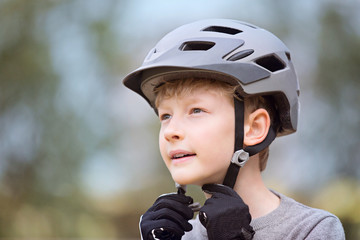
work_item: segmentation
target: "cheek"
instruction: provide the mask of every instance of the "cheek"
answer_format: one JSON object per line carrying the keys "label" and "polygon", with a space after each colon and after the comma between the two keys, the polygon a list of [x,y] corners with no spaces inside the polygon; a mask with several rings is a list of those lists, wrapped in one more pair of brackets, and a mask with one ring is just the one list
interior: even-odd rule
{"label": "cheek", "polygon": [[160,129],[159,136],[159,147],[160,153],[164,161],[166,162],[164,158],[167,155],[165,147],[165,139],[164,139],[162,131]]}
{"label": "cheek", "polygon": [[228,166],[232,157],[234,149],[234,140],[235,136],[234,131],[234,127],[231,127],[231,125],[222,125],[222,127],[217,129],[219,131],[209,131],[206,133],[204,133],[203,142],[202,146],[204,147],[203,151],[206,153],[207,157],[211,162],[210,163],[214,168]]}
{"label": "cheek", "polygon": [[232,157],[234,151],[235,133],[235,129],[234,122],[230,121],[229,121],[224,124],[221,127],[217,133],[215,133],[218,137],[218,141],[216,141],[216,145],[213,147],[219,150],[218,151],[217,153],[219,158],[222,158],[225,163],[227,167]]}
{"label": "cheek", "polygon": [[234,150],[235,136],[235,125],[234,121],[230,121],[233,120],[231,119],[228,121],[222,123],[224,124],[219,125],[218,130],[215,134],[215,137],[216,135],[218,140],[217,142],[222,148],[225,154],[229,155],[230,154],[232,156]]}

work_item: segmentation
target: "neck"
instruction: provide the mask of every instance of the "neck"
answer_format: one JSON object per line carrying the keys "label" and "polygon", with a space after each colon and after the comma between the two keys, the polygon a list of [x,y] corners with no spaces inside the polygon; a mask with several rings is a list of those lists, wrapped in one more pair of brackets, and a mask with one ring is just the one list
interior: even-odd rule
{"label": "neck", "polygon": [[267,188],[264,183],[259,169],[259,160],[257,156],[254,156],[246,163],[244,167],[240,169],[234,189],[240,196],[243,200],[249,207],[250,213],[253,219],[261,217],[269,213],[274,210],[278,207],[280,203],[280,199]]}

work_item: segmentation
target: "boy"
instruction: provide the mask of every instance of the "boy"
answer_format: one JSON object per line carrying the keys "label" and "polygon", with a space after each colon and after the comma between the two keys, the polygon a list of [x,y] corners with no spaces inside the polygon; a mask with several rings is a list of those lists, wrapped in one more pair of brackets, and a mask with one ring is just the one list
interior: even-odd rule
{"label": "boy", "polygon": [[[124,79],[124,84],[147,100],[158,115],[161,123],[159,142],[161,155],[174,180],[179,186],[178,193],[164,194],[157,199],[152,207],[140,218],[141,239],[344,239],[343,228],[338,218],[327,212],[302,205],[287,197],[265,187],[260,174],[265,168],[268,155],[268,147],[275,137],[289,134],[296,131],[299,108],[298,98],[299,86],[289,51],[283,43],[271,33],[250,24],[227,19],[211,19],[188,24],[174,30],[164,37],[147,56],[142,66]],[[194,184],[201,186],[207,198],[196,219],[191,220],[195,210],[192,198],[185,195],[183,185]]]}

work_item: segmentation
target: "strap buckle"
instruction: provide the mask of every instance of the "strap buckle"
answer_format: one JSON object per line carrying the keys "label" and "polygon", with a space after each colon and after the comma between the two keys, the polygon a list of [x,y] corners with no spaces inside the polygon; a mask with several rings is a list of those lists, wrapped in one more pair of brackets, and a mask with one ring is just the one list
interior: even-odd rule
{"label": "strap buckle", "polygon": [[231,162],[239,166],[239,167],[243,167],[245,164],[249,159],[249,153],[245,151],[242,149],[241,149],[237,151],[233,154],[232,160],[231,158]]}

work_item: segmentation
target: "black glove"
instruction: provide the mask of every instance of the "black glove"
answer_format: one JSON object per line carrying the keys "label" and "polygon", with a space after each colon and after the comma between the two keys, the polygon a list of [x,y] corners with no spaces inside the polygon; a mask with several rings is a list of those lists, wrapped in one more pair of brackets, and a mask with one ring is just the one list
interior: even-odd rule
{"label": "black glove", "polygon": [[224,185],[206,184],[201,188],[207,193],[212,194],[212,197],[206,200],[204,205],[200,210],[199,217],[202,224],[207,230],[208,238],[211,240],[224,240],[235,239],[246,240],[251,239],[255,233],[250,225],[251,217],[248,207],[234,190]]}
{"label": "black glove", "polygon": [[161,239],[181,239],[185,232],[192,230],[192,225],[187,221],[193,218],[194,212],[188,205],[193,203],[193,199],[190,197],[183,194],[175,193],[170,193],[172,194],[161,195],[155,202],[141,218],[140,223],[140,227],[142,239],[146,240]]}

